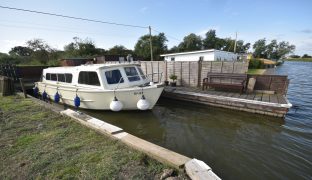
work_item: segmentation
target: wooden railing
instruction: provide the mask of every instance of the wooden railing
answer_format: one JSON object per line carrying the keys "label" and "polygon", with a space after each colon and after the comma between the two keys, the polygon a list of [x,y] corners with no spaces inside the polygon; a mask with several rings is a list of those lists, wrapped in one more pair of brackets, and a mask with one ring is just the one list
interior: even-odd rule
{"label": "wooden railing", "polygon": [[255,78],[256,80],[254,90],[271,91],[273,91],[275,92],[273,93],[286,95],[287,93],[289,81],[288,76],[284,75],[248,75],[248,78]]}

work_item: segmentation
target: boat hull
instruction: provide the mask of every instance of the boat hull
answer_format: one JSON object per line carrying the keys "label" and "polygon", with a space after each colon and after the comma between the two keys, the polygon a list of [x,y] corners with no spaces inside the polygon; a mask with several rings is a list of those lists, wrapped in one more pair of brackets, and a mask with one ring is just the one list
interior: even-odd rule
{"label": "boat hull", "polygon": [[122,110],[138,110],[137,106],[137,102],[142,98],[142,93],[150,104],[148,109],[152,109],[155,105],[159,98],[163,90],[164,86],[161,84],[156,84],[149,86],[143,87],[143,92],[141,87],[134,87],[121,89],[117,89],[114,96],[114,90],[108,90],[84,89],[78,89],[76,94],[76,88],[50,84],[39,82],[38,81],[37,86],[41,95],[45,91],[48,95],[49,98],[53,100],[57,91],[60,95],[60,103],[66,104],[74,107],[74,99],[77,95],[80,99],[80,104],[79,108],[87,109],[100,110],[110,110],[110,104],[113,100],[116,94],[117,99],[123,104]]}

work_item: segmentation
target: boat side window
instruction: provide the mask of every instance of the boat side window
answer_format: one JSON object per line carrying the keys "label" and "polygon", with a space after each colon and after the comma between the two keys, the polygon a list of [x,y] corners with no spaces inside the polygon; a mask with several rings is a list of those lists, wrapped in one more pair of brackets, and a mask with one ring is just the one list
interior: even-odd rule
{"label": "boat side window", "polygon": [[100,84],[98,76],[96,72],[90,71],[82,71],[79,73],[79,77],[78,82],[80,84],[92,85],[96,86],[100,86]]}
{"label": "boat side window", "polygon": [[66,73],[65,75],[65,79],[66,83],[71,83],[72,81],[72,74]]}
{"label": "boat side window", "polygon": [[146,79],[146,74],[145,76],[141,68],[139,66],[138,68],[139,72],[142,78],[142,79]]}
{"label": "boat side window", "polygon": [[135,81],[139,81],[140,79],[140,78],[137,71],[135,67],[125,67],[124,69],[128,78],[128,79],[130,82]]}
{"label": "boat side window", "polygon": [[124,81],[123,77],[121,80],[121,78],[122,76],[119,70],[115,69],[117,70],[106,71],[105,73],[106,79],[108,84],[118,84],[120,80],[120,83],[123,83]]}
{"label": "boat side window", "polygon": [[48,80],[52,79],[50,78],[51,74],[50,73],[46,73],[45,79]]}
{"label": "boat side window", "polygon": [[65,82],[65,74],[57,74],[58,82]]}
{"label": "boat side window", "polygon": [[51,74],[50,79],[52,81],[57,81],[57,74]]}

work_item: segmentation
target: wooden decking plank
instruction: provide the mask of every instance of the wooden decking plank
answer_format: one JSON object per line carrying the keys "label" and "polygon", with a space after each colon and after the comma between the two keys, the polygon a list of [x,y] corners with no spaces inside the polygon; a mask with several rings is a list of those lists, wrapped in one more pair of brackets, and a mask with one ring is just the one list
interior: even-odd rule
{"label": "wooden decking plank", "polygon": [[276,94],[272,95],[270,95],[270,102],[274,103],[278,103],[278,99]]}
{"label": "wooden decking plank", "polygon": [[236,93],[229,92],[227,95],[227,97],[234,97],[232,96]]}
{"label": "wooden decking plank", "polygon": [[214,95],[216,94],[216,91],[213,91],[209,90],[204,92],[207,94]]}
{"label": "wooden decking plank", "polygon": [[261,101],[262,101],[262,94],[259,94],[259,93],[255,95],[254,100]]}
{"label": "wooden decking plank", "polygon": [[215,94],[213,95],[220,95],[224,92],[219,91],[215,91]]}
{"label": "wooden decking plank", "polygon": [[252,100],[254,99],[255,95],[256,94],[248,94],[247,97],[247,99]]}
{"label": "wooden decking plank", "polygon": [[242,95],[238,98],[245,99],[247,99],[247,96],[249,95],[245,94],[240,94]]}
{"label": "wooden decking plank", "polygon": [[223,93],[219,94],[221,96],[228,96],[228,92],[221,92]]}
{"label": "wooden decking plank", "polygon": [[234,93],[232,97],[237,98],[239,98],[241,95],[239,93],[235,93],[235,95]]}
{"label": "wooden decking plank", "polygon": [[267,94],[263,94],[262,99],[262,101],[266,102],[270,102],[270,96]]}
{"label": "wooden decking plank", "polygon": [[284,96],[282,95],[277,95],[278,103],[283,104],[287,104],[287,103]]}

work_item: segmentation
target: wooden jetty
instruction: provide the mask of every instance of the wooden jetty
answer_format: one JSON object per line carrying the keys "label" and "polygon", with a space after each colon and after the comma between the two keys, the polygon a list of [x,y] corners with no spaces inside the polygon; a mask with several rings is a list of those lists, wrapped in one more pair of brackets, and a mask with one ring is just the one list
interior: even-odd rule
{"label": "wooden jetty", "polygon": [[184,87],[171,87],[167,86],[164,90],[162,97],[179,100],[188,101],[196,103],[204,104],[217,107],[220,107],[237,110],[266,115],[278,117],[285,117],[285,115],[288,111],[291,106],[292,106],[284,95],[278,94],[271,94],[257,93],[243,94],[231,92],[226,92],[210,90],[206,90],[204,91],[198,88]]}

